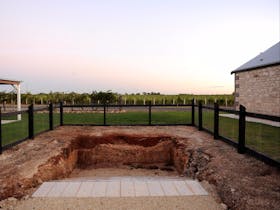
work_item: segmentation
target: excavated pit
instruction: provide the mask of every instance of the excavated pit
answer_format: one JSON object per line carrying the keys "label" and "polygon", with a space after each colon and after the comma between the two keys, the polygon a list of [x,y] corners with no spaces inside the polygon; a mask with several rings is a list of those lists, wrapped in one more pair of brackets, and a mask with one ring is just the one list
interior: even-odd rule
{"label": "excavated pit", "polygon": [[[99,169],[102,171],[101,177],[106,171],[109,175],[111,170],[113,169],[118,172],[124,169],[121,175],[127,176],[131,172],[131,174],[140,172],[146,174],[164,175],[173,174],[184,174],[189,166],[189,153],[185,151],[187,147],[188,139],[178,139],[174,137],[161,135],[157,136],[147,135],[131,135],[119,133],[97,135],[80,135],[73,138],[70,142],[56,143],[62,147],[57,153],[50,154],[48,160],[35,168],[31,167],[23,173],[10,173],[8,169],[0,180],[0,200],[11,197],[21,198],[33,188],[46,181],[68,178],[78,177],[82,177],[86,174],[87,177],[95,176]],[[31,165],[34,162],[29,161]]]}
{"label": "excavated pit", "polygon": [[177,140],[173,137],[167,136],[142,136],[119,134],[106,134],[108,135],[97,136],[81,135],[76,138],[71,145],[71,155],[66,155],[73,158],[69,159],[75,162],[69,165],[74,165],[75,168],[84,169],[104,168],[111,167],[109,168],[128,166],[132,168],[157,169],[171,171],[176,171],[180,174],[184,171],[187,158],[183,151],[184,146]]}

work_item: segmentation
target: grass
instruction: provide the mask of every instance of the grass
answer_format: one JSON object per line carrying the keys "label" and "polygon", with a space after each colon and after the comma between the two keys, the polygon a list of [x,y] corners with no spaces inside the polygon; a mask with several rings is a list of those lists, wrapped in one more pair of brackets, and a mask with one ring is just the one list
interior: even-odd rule
{"label": "grass", "polygon": [[[280,130],[279,128],[263,124],[250,122],[246,122],[246,146],[264,154],[276,160],[280,161]],[[133,111],[118,113],[106,113],[106,124],[111,125],[133,125],[140,124],[147,125],[149,118],[147,110],[143,111]],[[27,114],[22,114],[22,120],[7,124],[2,124],[2,133],[3,145],[6,145],[20,139],[28,137],[28,118]],[[158,111],[152,112],[152,124],[191,124],[191,111],[173,111]],[[64,124],[88,124],[103,125],[103,113],[64,113]],[[238,120],[219,116],[219,134],[236,142],[238,141]],[[34,118],[34,130],[35,134],[49,129],[49,120],[48,113],[35,113]],[[214,115],[213,110],[203,110],[203,127],[213,132],[213,122]],[[59,124],[59,114],[54,112],[54,124],[55,126]],[[196,111],[195,116],[195,123],[198,124],[198,114]]]}
{"label": "grass", "polygon": [[[137,124],[147,125],[149,121],[149,117],[147,112],[139,111],[137,112],[112,113],[106,113],[106,124],[109,125],[139,125]],[[187,124],[191,123],[191,113],[187,112],[183,113],[179,111],[172,111],[168,112],[152,112],[152,124]],[[75,114],[71,113],[64,113],[64,124],[90,124],[103,125],[103,113],[79,113]]]}
{"label": "grass", "polygon": [[[15,120],[14,122],[2,125],[2,144],[3,146],[28,137],[28,115],[25,113],[21,115],[22,120],[18,121],[16,120],[16,116],[8,117],[4,117],[3,120]],[[49,117],[48,113],[35,113],[34,116],[34,134],[37,134],[43,131],[45,131],[49,129]],[[59,114],[54,113],[54,126],[60,125],[59,124]]]}
{"label": "grass", "polygon": [[274,158],[275,159],[279,161],[280,161],[280,128],[275,127],[258,123],[246,122],[246,146],[252,149],[260,152]]}
{"label": "grass", "polygon": [[[28,115],[26,114],[22,114],[22,118],[20,121],[16,121],[11,123],[6,124],[2,124],[2,144],[3,146],[13,142],[27,137],[28,135]],[[4,118],[4,120],[16,120],[16,118],[10,117],[8,118]]]}

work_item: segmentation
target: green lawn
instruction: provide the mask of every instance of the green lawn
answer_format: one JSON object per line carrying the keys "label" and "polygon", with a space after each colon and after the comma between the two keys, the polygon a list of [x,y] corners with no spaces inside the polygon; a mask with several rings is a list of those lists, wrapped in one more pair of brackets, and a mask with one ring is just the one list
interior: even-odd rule
{"label": "green lawn", "polygon": [[[2,124],[2,144],[3,146],[11,143],[17,140],[23,139],[27,137],[28,137],[28,117],[27,113],[25,113],[21,115],[21,120],[6,124]],[[36,134],[38,133],[49,129],[49,117],[48,113],[34,113],[34,133]],[[54,126],[60,125],[59,124],[59,114],[55,113],[54,116]],[[15,116],[9,117],[4,117],[3,120],[16,120],[16,114]]]}
{"label": "green lawn", "polygon": [[[139,124],[148,125],[149,120],[148,112],[140,111],[135,112],[113,113],[106,113],[106,125],[135,125]],[[191,113],[189,112],[172,111],[168,112],[152,112],[152,124],[191,124]],[[80,113],[76,114],[70,113],[64,113],[64,124],[90,124],[103,125],[103,113]]]}
{"label": "green lawn", "polygon": [[[2,124],[2,144],[3,146],[10,143],[14,142],[14,141],[22,139],[27,137],[28,135],[28,116],[26,113],[21,115],[22,119],[20,121],[16,121],[11,123],[6,124]],[[16,120],[16,117],[5,117],[4,120]]]}
{"label": "green lawn", "polygon": [[280,128],[275,127],[258,123],[246,122],[246,146],[252,149],[263,153],[279,161],[280,161]]}
{"label": "green lawn", "polygon": [[[246,146],[280,161],[280,128],[275,127],[258,123],[246,122]],[[140,124],[147,125],[149,118],[147,110],[145,111],[133,111],[118,113],[106,113],[106,124],[111,125],[127,125]],[[22,139],[28,136],[28,118],[27,114],[22,114],[22,120],[7,124],[2,124],[2,133],[3,145],[11,143],[17,140]],[[191,111],[171,111],[156,111],[152,112],[152,124],[191,124]],[[88,124],[103,125],[103,113],[64,113],[64,124]],[[219,116],[219,134],[236,142],[238,141],[238,120]],[[35,134],[48,129],[49,127],[49,122],[48,113],[34,113],[34,130]],[[214,115],[213,110],[203,110],[203,127],[213,131],[213,121]],[[59,125],[59,114],[54,112],[54,126]],[[195,123],[198,124],[198,114],[196,110],[195,117]],[[8,118],[10,119],[16,119],[15,118]]]}

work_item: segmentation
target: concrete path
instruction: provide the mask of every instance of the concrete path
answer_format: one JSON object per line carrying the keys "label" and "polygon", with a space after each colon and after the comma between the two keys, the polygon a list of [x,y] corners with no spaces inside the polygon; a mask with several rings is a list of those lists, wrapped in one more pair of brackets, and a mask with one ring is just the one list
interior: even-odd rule
{"label": "concrete path", "polygon": [[[273,121],[269,120],[262,119],[251,117],[247,117],[246,115],[246,121],[248,122],[252,122],[264,124],[276,127],[280,127],[280,122]],[[234,119],[239,119],[239,116],[234,114],[221,114],[218,116],[225,117],[226,117]]]}
{"label": "concrete path", "polygon": [[20,120],[1,120],[1,124],[7,124],[19,121]]}
{"label": "concrete path", "polygon": [[54,197],[69,198],[78,198],[101,197],[139,197],[162,196],[180,196],[209,195],[200,184],[196,181],[178,177],[110,177],[108,178],[82,179],[67,180],[47,182],[43,183],[34,193],[32,197],[46,197],[50,198]]}

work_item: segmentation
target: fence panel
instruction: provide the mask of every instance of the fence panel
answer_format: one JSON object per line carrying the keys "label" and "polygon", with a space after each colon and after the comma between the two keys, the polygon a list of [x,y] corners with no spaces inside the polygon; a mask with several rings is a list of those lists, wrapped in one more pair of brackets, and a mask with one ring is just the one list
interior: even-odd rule
{"label": "fence panel", "polygon": [[191,105],[185,106],[180,105],[176,106],[152,106],[151,117],[151,124],[154,125],[191,125],[192,121],[191,111]]}
{"label": "fence panel", "polygon": [[16,142],[20,140],[25,139],[28,137],[28,116],[27,112],[22,112],[20,121],[17,119],[17,115],[19,114],[13,113],[8,113],[2,114],[2,146],[4,147],[10,144],[16,143]]}
{"label": "fence panel", "polygon": [[41,133],[41,132],[49,130],[49,112],[48,108],[38,109],[35,108],[34,111],[34,135]]}
{"label": "fence panel", "polygon": [[54,105],[53,112],[53,122],[54,128],[60,125],[60,108],[57,104],[55,107]]}
{"label": "fence panel", "polygon": [[195,104],[194,113],[194,123],[196,127],[198,127],[199,121],[198,108],[197,104],[196,106]]}
{"label": "fence panel", "polygon": [[250,122],[246,121],[246,129],[245,146],[260,153],[273,159],[280,162],[280,128],[275,126],[267,125],[262,123]]}
{"label": "fence panel", "polygon": [[149,121],[149,117],[148,112],[149,114],[148,106],[115,106],[111,107],[110,106],[106,107],[106,121],[107,125],[147,125]]}
{"label": "fence panel", "polygon": [[205,107],[203,107],[202,112],[202,125],[203,129],[204,129],[212,133],[214,133],[214,108],[210,109]]}
{"label": "fence panel", "polygon": [[104,113],[103,106],[91,106],[93,107],[88,106],[80,107],[82,106],[77,106],[73,107],[69,106],[64,106],[63,109],[63,121],[64,125],[103,125],[103,115]]}
{"label": "fence panel", "polygon": [[239,116],[237,115],[231,114],[227,112],[223,111],[224,112],[220,112],[219,117],[219,134],[220,136],[228,139],[236,143],[238,143],[239,121]]}

